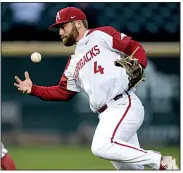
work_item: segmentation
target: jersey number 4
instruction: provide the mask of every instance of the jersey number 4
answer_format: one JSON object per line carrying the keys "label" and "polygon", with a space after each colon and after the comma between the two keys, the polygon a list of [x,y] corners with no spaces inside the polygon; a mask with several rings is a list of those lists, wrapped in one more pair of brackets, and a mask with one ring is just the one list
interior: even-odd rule
{"label": "jersey number 4", "polygon": [[101,65],[97,65],[97,61],[95,61],[94,64],[94,73],[98,73],[99,72],[101,74],[105,73],[104,72],[104,67],[103,69]]}

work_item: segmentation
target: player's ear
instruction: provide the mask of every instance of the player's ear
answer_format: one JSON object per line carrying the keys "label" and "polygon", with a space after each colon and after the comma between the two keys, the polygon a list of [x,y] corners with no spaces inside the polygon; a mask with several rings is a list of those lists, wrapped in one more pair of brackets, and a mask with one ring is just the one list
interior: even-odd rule
{"label": "player's ear", "polygon": [[75,22],[75,25],[77,29],[80,29],[82,25],[81,26],[81,21],[79,20]]}

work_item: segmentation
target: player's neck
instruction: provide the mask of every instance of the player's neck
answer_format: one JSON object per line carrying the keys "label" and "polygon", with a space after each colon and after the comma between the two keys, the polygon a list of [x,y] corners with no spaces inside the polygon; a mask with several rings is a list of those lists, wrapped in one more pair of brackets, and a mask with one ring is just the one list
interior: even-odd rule
{"label": "player's neck", "polygon": [[89,29],[83,28],[79,31],[79,34],[77,38],[77,42],[83,38],[85,34],[85,32]]}

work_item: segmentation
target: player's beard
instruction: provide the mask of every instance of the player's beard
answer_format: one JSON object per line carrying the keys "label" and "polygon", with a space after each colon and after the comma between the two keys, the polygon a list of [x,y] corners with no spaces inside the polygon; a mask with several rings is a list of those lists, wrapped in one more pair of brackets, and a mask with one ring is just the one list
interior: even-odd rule
{"label": "player's beard", "polygon": [[62,39],[64,45],[68,47],[71,46],[73,46],[76,42],[77,36],[78,38],[79,33],[75,25],[73,23],[73,27],[71,33],[72,34],[70,34],[66,37]]}

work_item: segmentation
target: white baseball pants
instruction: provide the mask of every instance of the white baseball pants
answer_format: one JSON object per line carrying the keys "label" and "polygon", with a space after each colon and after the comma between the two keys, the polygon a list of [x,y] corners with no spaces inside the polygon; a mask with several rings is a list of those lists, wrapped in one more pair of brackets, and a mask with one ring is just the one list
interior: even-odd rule
{"label": "white baseball pants", "polygon": [[103,112],[99,116],[99,123],[96,129],[93,139],[91,149],[93,154],[101,158],[105,159],[110,160],[116,169],[139,170],[144,169],[144,165],[150,167],[153,169],[159,169],[160,166],[161,154],[153,152],[150,150],[145,150],[140,147],[137,135],[137,131],[140,127],[143,122],[144,118],[144,108],[139,98],[133,93],[125,94],[124,93],[123,97],[116,101],[112,100],[107,104],[108,108]]}

